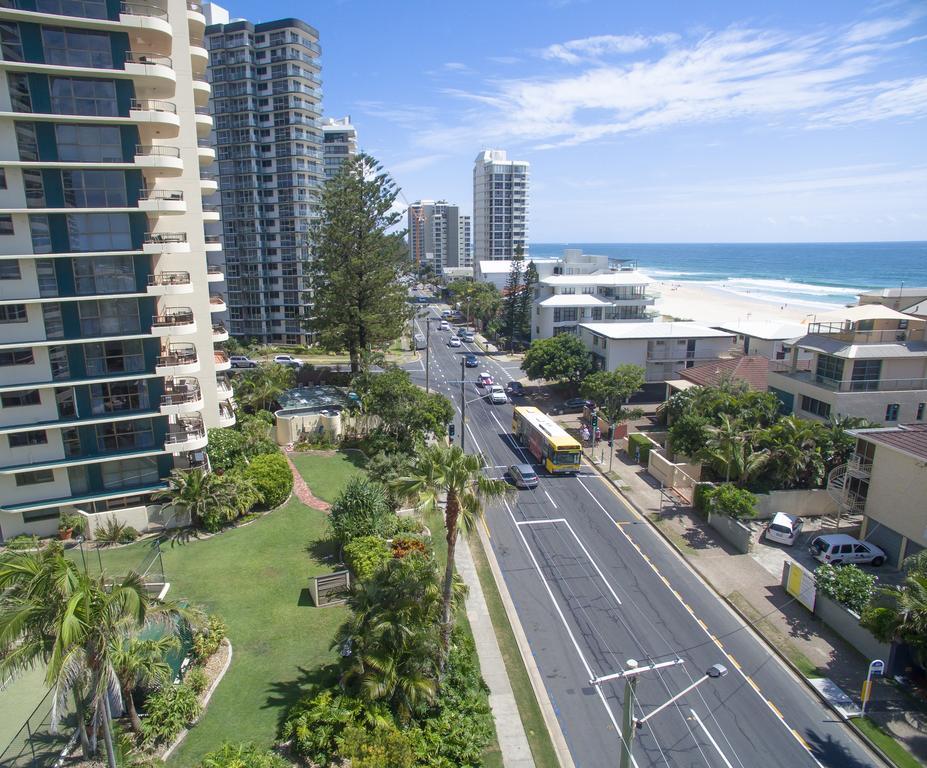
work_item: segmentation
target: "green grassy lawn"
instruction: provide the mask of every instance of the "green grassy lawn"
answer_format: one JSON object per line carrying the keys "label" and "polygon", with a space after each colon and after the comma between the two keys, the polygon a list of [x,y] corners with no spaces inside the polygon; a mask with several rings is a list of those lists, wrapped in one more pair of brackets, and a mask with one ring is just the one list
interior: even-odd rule
{"label": "green grassy lawn", "polygon": [[876,723],[867,717],[850,719],[850,724],[876,744],[898,768],[917,768],[923,764]]}
{"label": "green grassy lawn", "polygon": [[358,450],[343,450],[335,452],[326,451],[301,453],[295,452],[289,456],[315,496],[330,503],[334,501],[340,491],[351,477],[362,472],[367,458]]}

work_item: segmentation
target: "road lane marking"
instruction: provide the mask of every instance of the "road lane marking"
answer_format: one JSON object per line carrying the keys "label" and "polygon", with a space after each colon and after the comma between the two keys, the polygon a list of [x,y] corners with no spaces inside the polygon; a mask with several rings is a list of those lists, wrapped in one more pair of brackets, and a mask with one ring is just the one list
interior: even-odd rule
{"label": "road lane marking", "polygon": [[614,598],[618,605],[622,605],[622,602],[609,582],[604,575],[596,562],[577,535],[568,521],[564,521],[567,527],[570,531],[588,559],[605,584],[612,596]]}
{"label": "road lane marking", "polygon": [[715,739],[693,709],[690,708],[690,712],[695,720],[711,743],[727,767],[728,768],[734,768],[730,762],[720,748]]}
{"label": "road lane marking", "polygon": [[552,498],[546,490],[543,491],[550,503],[553,507],[554,509],[558,509],[557,505],[556,504]]}
{"label": "road lane marking", "polygon": [[567,523],[567,521],[563,518],[550,519],[551,518],[535,519],[514,522],[516,526],[520,526],[524,525],[527,526],[545,524]]}

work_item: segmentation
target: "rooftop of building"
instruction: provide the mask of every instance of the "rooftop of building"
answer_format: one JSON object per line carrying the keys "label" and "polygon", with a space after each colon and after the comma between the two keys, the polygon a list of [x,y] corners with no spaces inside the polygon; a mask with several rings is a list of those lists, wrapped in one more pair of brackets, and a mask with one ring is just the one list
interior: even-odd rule
{"label": "rooftop of building", "polygon": [[603,322],[581,323],[580,327],[610,339],[640,339],[695,338],[732,338],[731,334],[690,321],[668,322]]}
{"label": "rooftop of building", "polygon": [[610,306],[611,302],[591,294],[561,294],[547,297],[538,303],[543,307],[570,307],[601,306]]}
{"label": "rooftop of building", "polygon": [[[512,260],[503,259],[497,260],[480,260],[478,263],[480,273],[485,275],[492,274],[507,274],[511,271],[512,265]],[[533,262],[537,265],[540,264],[555,264],[561,261],[558,257],[545,257],[541,258],[525,257],[523,264],[523,268],[527,267],[528,263]]]}
{"label": "rooftop of building", "polygon": [[729,332],[764,340],[782,340],[791,339],[803,335],[807,330],[806,326],[799,323],[789,323],[772,320],[738,320],[736,321],[717,324],[715,327]]}
{"label": "rooftop of building", "polygon": [[761,356],[742,356],[737,358],[721,359],[714,362],[678,371],[681,378],[700,386],[717,386],[725,381],[744,381],[751,390],[766,391],[769,366],[768,358]]}
{"label": "rooftop of building", "polygon": [[922,317],[927,317],[927,300],[926,300],[905,308],[903,311],[906,314]]}
{"label": "rooftop of building", "polygon": [[865,320],[911,320],[910,316],[898,311],[879,304],[865,304],[840,309],[815,315],[810,322],[857,322]]}
{"label": "rooftop of building", "polygon": [[913,286],[906,287],[875,289],[868,291],[860,292],[859,297],[876,298],[899,298],[913,296],[927,296],[927,286]]}
{"label": "rooftop of building", "polygon": [[843,340],[833,335],[812,334],[792,342],[803,349],[849,359],[877,359],[927,357],[927,342],[921,341],[904,341],[880,343],[854,343]]}
{"label": "rooftop of building", "polygon": [[888,428],[851,430],[850,433],[864,440],[888,447],[906,454],[920,460],[927,460],[927,424],[908,424]]}
{"label": "rooftop of building", "polygon": [[340,410],[349,406],[350,401],[345,392],[337,387],[325,385],[292,388],[285,391],[278,399],[282,411],[311,413],[326,410]]}
{"label": "rooftop of building", "polygon": [[553,275],[539,279],[541,284],[553,287],[588,286],[599,286],[603,287],[633,285],[649,285],[654,281],[644,274],[635,270],[609,270],[577,275]]}
{"label": "rooftop of building", "polygon": [[503,164],[528,166],[530,162],[526,161],[512,160],[508,159],[506,150],[492,149],[485,149],[480,152],[476,158],[476,163],[486,163]]}

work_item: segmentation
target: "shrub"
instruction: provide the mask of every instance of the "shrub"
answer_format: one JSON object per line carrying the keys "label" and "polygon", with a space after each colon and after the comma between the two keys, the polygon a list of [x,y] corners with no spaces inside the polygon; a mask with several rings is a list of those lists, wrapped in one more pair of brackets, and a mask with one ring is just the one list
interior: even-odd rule
{"label": "shrub", "polygon": [[423,555],[427,554],[427,549],[425,544],[420,537],[405,535],[407,536],[398,536],[393,539],[392,544],[392,556],[395,558],[403,558],[413,552],[417,552]]}
{"label": "shrub", "polygon": [[205,670],[201,667],[197,666],[191,666],[186,673],[184,679],[184,683],[190,687],[197,695],[201,695],[206,689],[209,683]]}
{"label": "shrub", "polygon": [[290,763],[281,756],[272,751],[261,749],[252,743],[240,744],[236,745],[225,743],[218,749],[205,755],[198,768],[290,768]]}
{"label": "shrub", "polygon": [[82,518],[76,514],[61,514],[58,527],[59,531],[71,529],[75,533],[79,533],[82,526]]}
{"label": "shrub", "polygon": [[244,471],[244,476],[252,482],[261,495],[264,505],[269,508],[274,508],[285,502],[293,490],[293,477],[289,464],[282,453],[277,452],[272,454],[265,454],[255,457]]}
{"label": "shrub", "polygon": [[356,476],[349,481],[330,509],[330,523],[335,536],[343,545],[360,536],[377,536],[384,537],[390,534],[395,517],[386,492],[381,485],[362,476]]}
{"label": "shrub", "polygon": [[119,538],[119,543],[130,543],[136,540],[139,536],[139,532],[134,527],[126,525]]}
{"label": "shrub", "polygon": [[412,516],[406,516],[400,517],[396,516],[390,535],[396,536],[406,534],[423,534],[425,526],[423,522],[418,517]]}
{"label": "shrub", "polygon": [[205,627],[194,630],[192,649],[196,663],[203,664],[217,651],[222,641],[227,635],[227,626],[219,616],[214,614],[209,616]]}
{"label": "shrub", "polygon": [[710,508],[710,492],[714,486],[708,483],[699,482],[694,486],[693,495],[693,506],[695,510],[703,514],[707,513]]}
{"label": "shrub", "polygon": [[[365,707],[364,702],[341,693],[324,690],[315,695],[304,698],[291,708],[282,729],[282,738],[291,740],[294,753],[323,768],[339,763],[339,740],[347,727],[360,723]],[[382,713],[381,709],[370,707],[372,711]]]}
{"label": "shrub", "polygon": [[[99,543],[106,545],[111,545],[119,543],[126,543],[133,540],[138,536],[137,531],[126,524],[121,522],[113,515],[107,518],[105,522],[94,531],[94,539]],[[127,538],[131,535],[130,530],[136,534],[133,538]]]}
{"label": "shrub", "polygon": [[642,465],[647,465],[649,453],[653,446],[652,442],[647,437],[640,433],[633,433],[628,435],[628,454]]}
{"label": "shrub", "polygon": [[346,563],[358,580],[364,581],[370,578],[382,564],[389,560],[391,555],[390,549],[384,540],[377,536],[362,536],[354,539],[344,546],[344,558]]}
{"label": "shrub", "polygon": [[376,723],[373,727],[365,726],[351,726],[345,729],[343,735],[339,740],[339,751],[341,759],[350,761],[351,768],[412,768],[416,765],[414,753],[409,735],[390,722]]}
{"label": "shrub", "polygon": [[244,464],[244,456],[246,445],[246,438],[242,433],[234,429],[226,428],[214,428],[208,430],[208,445],[206,451],[209,457],[212,470],[219,472],[225,472]]}
{"label": "shrub", "polygon": [[197,696],[191,687],[184,684],[164,686],[149,697],[145,708],[147,715],[142,724],[142,736],[144,744],[150,748],[156,745],[170,742],[177,737],[183,728],[190,726],[200,713],[201,709]]}
{"label": "shrub", "polygon": [[10,550],[19,550],[38,549],[40,545],[38,537],[34,535],[21,534],[6,541],[5,546]]}
{"label": "shrub", "polygon": [[736,519],[753,518],[756,514],[756,496],[751,492],[729,483],[725,483],[709,489],[705,494],[710,502],[710,510],[715,513],[729,516]]}
{"label": "shrub", "polygon": [[834,566],[827,563],[818,567],[814,574],[817,587],[822,593],[857,614],[861,614],[872,599],[875,587],[876,577],[861,570],[853,564]]}

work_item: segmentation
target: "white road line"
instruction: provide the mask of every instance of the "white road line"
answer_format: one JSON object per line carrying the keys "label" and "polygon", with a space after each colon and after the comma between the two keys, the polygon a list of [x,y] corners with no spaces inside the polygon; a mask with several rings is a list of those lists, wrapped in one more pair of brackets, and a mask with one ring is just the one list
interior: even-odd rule
{"label": "white road line", "polygon": [[516,527],[524,525],[526,526],[546,524],[567,523],[567,521],[563,518],[558,518],[554,519],[538,519],[519,521],[515,522]]}
{"label": "white road line", "polygon": [[552,498],[546,490],[543,491],[550,503],[553,507],[554,509],[558,509],[557,505],[556,504]]}
{"label": "white road line", "polygon": [[693,709],[689,709],[691,714],[706,736],[714,747],[725,764],[729,768],[734,768],[730,762],[720,748],[715,739],[706,727],[702,721]]}
{"label": "white road line", "polygon": [[471,435],[470,436],[479,453],[483,455],[483,452],[479,445],[479,444],[468,422],[466,425],[467,432]]}
{"label": "white road line", "polygon": [[564,521],[569,530],[600,577],[603,581],[615,600],[620,606],[622,602],[600,569],[598,565],[577,535],[568,521]]}

